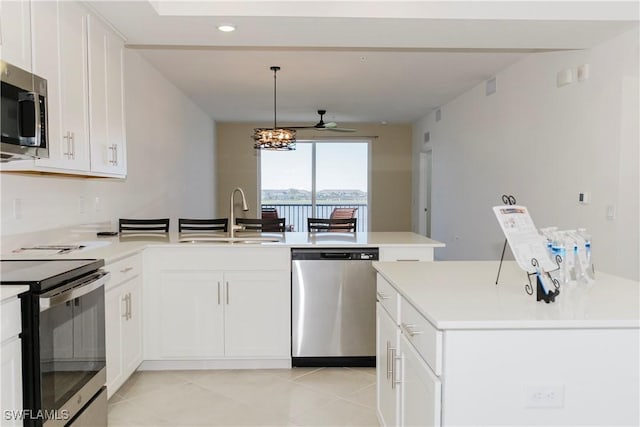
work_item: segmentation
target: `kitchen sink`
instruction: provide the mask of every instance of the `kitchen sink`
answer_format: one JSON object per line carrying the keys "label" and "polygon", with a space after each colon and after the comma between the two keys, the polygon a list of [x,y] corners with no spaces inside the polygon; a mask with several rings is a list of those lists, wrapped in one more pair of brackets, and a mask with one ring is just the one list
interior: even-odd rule
{"label": "kitchen sink", "polygon": [[186,238],[183,238],[178,241],[181,243],[204,243],[209,244],[209,243],[232,244],[252,244],[271,243],[280,242],[280,239],[271,237],[236,237],[232,238],[228,237],[190,237]]}

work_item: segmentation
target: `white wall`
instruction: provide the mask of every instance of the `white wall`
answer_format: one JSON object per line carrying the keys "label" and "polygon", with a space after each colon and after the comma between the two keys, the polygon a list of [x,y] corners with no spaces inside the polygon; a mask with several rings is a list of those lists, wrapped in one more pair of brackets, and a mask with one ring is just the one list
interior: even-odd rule
{"label": "white wall", "polygon": [[[588,50],[534,54],[497,74],[497,93],[485,97],[485,84],[475,87],[441,108],[442,118],[436,123],[434,113],[414,123],[414,200],[418,200],[417,167],[419,152],[431,146],[433,155],[432,237],[447,243],[447,248],[437,251],[439,259],[499,259],[504,237],[490,208],[501,203],[500,194],[513,194],[519,203],[528,206],[538,228],[553,225],[563,228],[586,227],[592,234],[595,269],[636,279],[640,278],[640,224],[639,82],[639,34],[637,28]],[[556,86],[556,72],[568,68],[575,70],[580,64],[590,64],[590,79],[561,87]],[[590,192],[593,201],[587,205],[577,204],[579,192]],[[613,221],[606,218],[607,205],[615,205],[616,217]],[[423,147],[422,138],[425,131],[430,131],[431,140],[428,147]],[[414,229],[418,230],[417,221],[419,213],[414,205]]]}
{"label": "white wall", "polygon": [[[0,177],[2,236],[102,221],[113,221],[116,225],[118,217],[170,217],[176,229],[178,216],[210,217],[215,210],[215,122],[183,94],[135,51],[125,50],[125,87],[128,175],[124,180],[2,173]],[[14,219],[13,203],[17,197],[22,200],[22,219]],[[96,196],[100,200],[96,206]]]}

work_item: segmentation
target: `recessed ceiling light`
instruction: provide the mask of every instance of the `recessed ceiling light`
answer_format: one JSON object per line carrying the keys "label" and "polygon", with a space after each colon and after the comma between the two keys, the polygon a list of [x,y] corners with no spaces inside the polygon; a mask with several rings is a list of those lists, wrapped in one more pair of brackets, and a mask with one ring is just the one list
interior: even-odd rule
{"label": "recessed ceiling light", "polygon": [[232,24],[222,24],[217,27],[217,28],[219,31],[226,32],[230,32],[235,31],[236,27]]}

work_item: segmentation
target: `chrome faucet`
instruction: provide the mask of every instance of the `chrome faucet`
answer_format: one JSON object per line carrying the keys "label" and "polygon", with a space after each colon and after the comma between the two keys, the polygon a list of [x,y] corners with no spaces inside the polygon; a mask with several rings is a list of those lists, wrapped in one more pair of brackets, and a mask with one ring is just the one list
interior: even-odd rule
{"label": "chrome faucet", "polygon": [[241,227],[235,225],[234,204],[234,197],[236,192],[240,192],[242,199],[242,207],[243,211],[248,211],[249,209],[247,205],[246,198],[244,192],[241,188],[237,187],[232,192],[230,198],[230,205],[229,222],[230,220],[229,229],[229,237],[234,239],[234,233],[236,229],[240,229]]}

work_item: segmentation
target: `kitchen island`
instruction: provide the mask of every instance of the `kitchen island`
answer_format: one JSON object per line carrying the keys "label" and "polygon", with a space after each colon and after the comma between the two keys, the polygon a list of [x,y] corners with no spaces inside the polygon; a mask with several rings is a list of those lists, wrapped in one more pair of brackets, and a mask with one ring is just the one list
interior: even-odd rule
{"label": "kitchen island", "polygon": [[494,284],[499,263],[490,261],[451,261],[428,263],[374,263],[378,276],[378,415],[383,425],[636,425],[640,422],[640,283],[602,273],[597,273],[595,283],[590,285],[578,284],[563,287],[555,303],[536,302],[535,296],[525,293],[526,274],[512,261],[503,266],[499,284]]}

